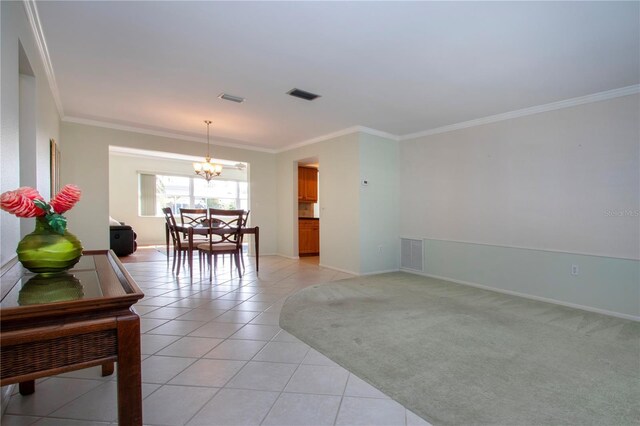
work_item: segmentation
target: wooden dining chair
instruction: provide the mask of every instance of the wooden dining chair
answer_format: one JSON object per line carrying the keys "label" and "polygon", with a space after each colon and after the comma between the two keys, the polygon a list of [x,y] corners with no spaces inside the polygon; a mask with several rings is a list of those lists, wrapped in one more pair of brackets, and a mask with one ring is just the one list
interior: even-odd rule
{"label": "wooden dining chair", "polygon": [[[183,253],[188,253],[188,242],[183,239],[180,232],[178,231],[176,222],[171,208],[161,208],[166,221],[166,225],[173,247],[173,258],[172,271],[175,270],[177,265],[176,275],[179,275],[181,261],[183,261]],[[167,250],[167,256],[170,254]]]}
{"label": "wooden dining chair", "polygon": [[207,222],[208,218],[208,210],[205,208],[199,208],[195,209],[187,208],[179,208],[180,212],[181,222],[182,225],[190,225],[195,226],[195,225]]}
{"label": "wooden dining chair", "polygon": [[[245,270],[244,256],[243,246],[244,234],[241,234],[240,249],[240,257],[242,269]],[[241,227],[243,228],[247,226],[248,218],[251,210],[247,210],[243,212],[243,219]],[[211,211],[216,211],[221,209],[210,208],[209,217],[210,215],[209,222],[212,226],[216,226],[219,222],[215,217],[211,220]],[[203,256],[207,253],[204,251],[199,251],[200,261],[202,265]],[[214,240],[220,240],[220,238],[215,235],[213,235]],[[229,253],[231,262],[233,259],[233,253]],[[222,258],[224,264],[224,255]]]}
{"label": "wooden dining chair", "polygon": [[[242,265],[243,270],[245,270],[244,257],[243,247],[244,239],[244,234],[241,234],[240,251],[240,257]],[[244,229],[247,225],[248,219],[250,212],[250,210],[245,210],[243,216],[243,221],[242,226]]]}
{"label": "wooden dining chair", "polygon": [[211,272],[217,267],[217,256],[220,255],[230,254],[235,262],[240,278],[242,276],[241,263],[242,238],[241,229],[244,223],[244,210],[228,210],[209,208],[209,218],[212,225],[224,232],[220,233],[209,233],[209,241],[206,243],[201,243],[197,247],[202,254],[206,254]]}
{"label": "wooden dining chair", "polygon": [[[192,208],[180,208],[180,219],[182,225],[189,225],[194,226],[202,224],[207,224],[209,219],[208,216],[208,209],[204,208],[190,209]],[[205,236],[199,235],[193,235],[194,244],[205,242],[209,239]],[[185,233],[183,237],[186,241],[187,235]]]}

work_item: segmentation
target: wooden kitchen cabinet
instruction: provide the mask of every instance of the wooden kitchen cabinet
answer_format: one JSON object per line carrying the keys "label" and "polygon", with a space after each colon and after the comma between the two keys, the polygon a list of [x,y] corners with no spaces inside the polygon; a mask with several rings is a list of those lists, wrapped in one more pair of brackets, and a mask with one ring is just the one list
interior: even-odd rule
{"label": "wooden kitchen cabinet", "polygon": [[319,219],[301,219],[299,221],[299,256],[310,256],[319,254]]}
{"label": "wooden kitchen cabinet", "polygon": [[304,202],[312,202],[314,203],[318,201],[318,169],[307,167],[298,167],[298,200]]}

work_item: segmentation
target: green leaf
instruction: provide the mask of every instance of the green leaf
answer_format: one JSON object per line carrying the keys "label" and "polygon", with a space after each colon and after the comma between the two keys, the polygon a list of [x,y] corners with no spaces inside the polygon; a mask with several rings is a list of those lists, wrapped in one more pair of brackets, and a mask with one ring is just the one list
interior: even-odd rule
{"label": "green leaf", "polygon": [[55,213],[47,214],[46,218],[50,227],[57,233],[63,235],[66,229],[67,222],[66,218],[59,214]]}
{"label": "green leaf", "polygon": [[50,213],[51,209],[51,206],[43,201],[38,199],[34,199],[36,200],[33,200],[34,204],[39,208],[48,213]]}

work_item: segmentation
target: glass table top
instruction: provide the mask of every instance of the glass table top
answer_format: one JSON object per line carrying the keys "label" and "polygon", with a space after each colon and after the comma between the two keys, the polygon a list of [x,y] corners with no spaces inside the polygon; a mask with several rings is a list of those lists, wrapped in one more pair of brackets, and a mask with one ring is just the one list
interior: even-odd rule
{"label": "glass table top", "polygon": [[20,277],[17,282],[0,303],[0,308],[6,308],[84,299],[97,298],[103,295],[98,275],[95,269],[95,264],[93,256],[83,256],[77,264],[68,272],[47,276],[39,274],[27,273]]}

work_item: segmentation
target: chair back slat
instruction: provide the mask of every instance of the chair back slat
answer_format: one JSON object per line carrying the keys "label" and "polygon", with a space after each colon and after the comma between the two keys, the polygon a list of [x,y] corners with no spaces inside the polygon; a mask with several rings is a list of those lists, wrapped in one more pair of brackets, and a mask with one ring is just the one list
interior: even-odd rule
{"label": "chair back slat", "polygon": [[208,210],[205,208],[194,209],[184,208],[180,208],[180,213],[181,221],[182,225],[190,225],[194,226],[200,224],[206,223],[208,218]]}
{"label": "chair back slat", "polygon": [[173,213],[171,208],[162,208],[163,213],[166,221],[166,225],[168,228],[174,247],[178,248],[180,249],[182,245],[179,233],[176,228],[177,224],[174,217]]}
{"label": "chair back slat", "polygon": [[[196,226],[199,225],[208,225],[209,222],[208,217],[208,209],[204,208],[193,209],[189,208],[180,208],[180,214],[181,224],[184,225]],[[187,239],[187,233],[185,232],[182,238]]]}
{"label": "chair back slat", "polygon": [[212,226],[218,228],[228,229],[230,233],[218,234],[210,234],[210,244],[232,243],[239,247],[242,241],[241,238],[240,230],[244,224],[244,210],[229,210],[210,208],[209,211],[209,219]]}
{"label": "chair back slat", "polygon": [[164,215],[166,221],[168,225],[175,226],[176,222],[171,208],[167,207],[166,208],[162,208],[162,211]]}

